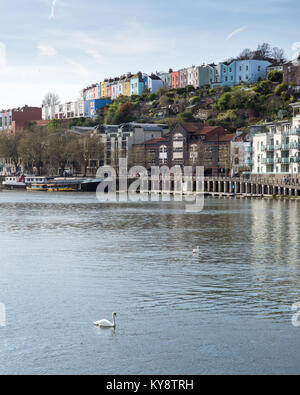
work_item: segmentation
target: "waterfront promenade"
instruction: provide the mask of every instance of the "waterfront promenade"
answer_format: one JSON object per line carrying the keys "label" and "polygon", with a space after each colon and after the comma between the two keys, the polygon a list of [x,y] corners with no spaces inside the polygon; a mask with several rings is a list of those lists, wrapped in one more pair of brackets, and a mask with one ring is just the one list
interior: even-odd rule
{"label": "waterfront promenade", "polygon": [[252,176],[248,178],[243,177],[239,178],[215,177],[206,177],[204,191],[208,194],[214,196],[224,196],[229,195],[249,197],[268,197],[277,196],[300,197],[300,180],[296,178],[298,177],[286,179],[282,178],[278,179],[273,177],[268,177],[267,175],[260,176]]}

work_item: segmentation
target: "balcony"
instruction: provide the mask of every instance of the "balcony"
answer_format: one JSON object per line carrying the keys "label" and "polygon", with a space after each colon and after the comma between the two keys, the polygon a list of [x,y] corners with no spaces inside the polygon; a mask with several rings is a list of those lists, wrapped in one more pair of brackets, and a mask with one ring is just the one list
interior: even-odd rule
{"label": "balcony", "polygon": [[247,159],[246,161],[245,159],[245,164],[248,165],[252,165],[253,164],[253,160],[251,159]]}
{"label": "balcony", "polygon": [[289,150],[290,148],[290,144],[282,144],[281,147],[282,150]]}
{"label": "balcony", "polygon": [[274,164],[274,158],[267,158],[266,161],[267,164]]}
{"label": "balcony", "polygon": [[267,151],[274,151],[274,145],[267,145],[266,148]]}
{"label": "balcony", "polygon": [[291,143],[290,146],[291,144],[291,149],[300,149],[300,142],[296,143]]}
{"label": "balcony", "polygon": [[253,148],[251,147],[245,147],[245,152],[252,152],[253,150]]}
{"label": "balcony", "polygon": [[277,163],[275,164],[281,163],[281,158],[275,158],[274,162]]}
{"label": "balcony", "polygon": [[275,145],[275,150],[277,150],[281,149],[281,145]]}
{"label": "balcony", "polygon": [[299,163],[300,161],[300,156],[296,156],[292,158],[291,157],[291,162],[294,162]]}
{"label": "balcony", "polygon": [[291,129],[288,133],[290,135],[300,135],[300,128],[293,128],[295,129]]}
{"label": "balcony", "polygon": [[290,163],[290,158],[288,157],[283,157],[282,159],[281,157],[281,161],[283,164],[287,164]]}

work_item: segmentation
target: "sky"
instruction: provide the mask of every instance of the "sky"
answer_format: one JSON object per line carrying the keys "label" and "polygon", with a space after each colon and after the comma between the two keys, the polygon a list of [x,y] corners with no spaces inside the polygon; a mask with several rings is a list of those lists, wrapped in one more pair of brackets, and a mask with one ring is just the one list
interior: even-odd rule
{"label": "sky", "polygon": [[216,63],[237,55],[245,48],[255,49],[257,45],[266,42],[275,47],[284,48],[287,58],[291,60],[300,50],[300,27],[299,20],[300,4],[299,0],[146,0],[1,0],[0,49],[0,109],[7,109],[25,105],[40,106],[46,92],[53,92],[59,95],[62,102],[72,101],[78,99],[80,90],[89,85],[125,73],[166,71],[170,68],[177,69],[189,66],[212,62]]}

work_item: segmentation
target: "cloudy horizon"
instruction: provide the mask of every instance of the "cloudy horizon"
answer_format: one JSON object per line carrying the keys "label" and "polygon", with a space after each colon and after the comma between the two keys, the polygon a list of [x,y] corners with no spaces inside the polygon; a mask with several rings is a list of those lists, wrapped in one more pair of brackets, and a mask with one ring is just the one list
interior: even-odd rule
{"label": "cloudy horizon", "polygon": [[2,5],[2,23],[0,27],[0,108],[6,109],[25,105],[40,106],[44,96],[49,91],[57,93],[63,102],[77,100],[80,90],[86,86],[104,79],[129,72],[144,72],[167,71],[170,67],[176,69],[192,65],[213,62],[219,62],[237,55],[245,48],[255,49],[259,43],[268,42],[273,47],[283,48],[289,60],[300,51],[300,38],[297,17],[300,6],[297,0],[267,0],[262,3],[256,0],[241,2],[230,0],[223,4],[215,0],[174,0],[170,2],[158,0],[146,1],[131,0],[126,3],[120,0],[113,0],[108,3],[102,0],[30,0],[30,5],[20,0],[14,0]]}

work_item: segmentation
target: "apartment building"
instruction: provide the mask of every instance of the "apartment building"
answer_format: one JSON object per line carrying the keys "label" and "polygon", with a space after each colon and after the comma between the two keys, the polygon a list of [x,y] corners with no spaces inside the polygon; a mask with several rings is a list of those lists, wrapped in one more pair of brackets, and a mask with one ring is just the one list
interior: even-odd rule
{"label": "apartment building", "polygon": [[119,158],[126,158],[133,166],[135,163],[135,159],[131,152],[133,145],[142,143],[148,140],[162,137],[169,132],[168,126],[164,124],[149,124],[127,123],[128,124],[116,125],[102,125],[95,132],[101,139],[105,148],[105,156],[104,161],[105,165],[118,166],[119,164]]}
{"label": "apartment building", "polygon": [[210,175],[227,174],[230,168],[230,144],[235,135],[230,133],[222,127],[214,126],[207,126],[202,124],[190,123],[178,123],[171,132],[163,136],[146,141],[144,143],[135,145],[132,150],[135,152],[136,163],[149,169],[153,166],[160,166],[165,165],[171,168],[175,166],[204,166],[205,170],[205,175]]}
{"label": "apartment building", "polygon": [[272,123],[267,123],[259,125],[253,125],[250,129],[252,156],[250,162],[252,174],[263,174],[286,175],[291,175],[300,173],[300,102],[290,105],[293,109],[293,120],[285,120]]}

